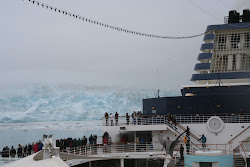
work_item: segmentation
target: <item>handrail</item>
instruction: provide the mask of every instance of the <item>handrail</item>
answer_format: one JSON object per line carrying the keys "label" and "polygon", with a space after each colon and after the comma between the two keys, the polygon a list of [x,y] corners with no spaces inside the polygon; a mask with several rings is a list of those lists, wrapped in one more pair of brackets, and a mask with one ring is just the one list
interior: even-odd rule
{"label": "handrail", "polygon": [[[206,151],[212,151],[210,150],[215,151],[215,150],[219,151],[222,151],[222,154],[225,155],[232,154],[233,150],[231,148],[229,144],[206,144],[205,143],[206,147],[203,147],[201,146],[205,145],[203,144],[197,144],[194,146],[198,147],[198,148],[202,147],[202,150],[201,148],[202,151],[208,150]],[[190,154],[195,154],[194,148],[192,143],[190,146]]]}
{"label": "handrail", "polygon": [[[202,113],[199,113],[195,114],[172,114],[174,115],[178,115],[176,116],[183,115],[195,115],[193,116],[200,115],[250,115],[250,113],[212,113],[206,114],[208,113],[200,114]],[[168,114],[164,115],[144,115],[141,117],[145,117],[160,116],[165,116]],[[125,116],[117,116],[120,117],[127,117]],[[115,118],[114,114],[113,117]],[[130,115],[129,115],[130,117],[132,116]],[[106,118],[104,117],[103,117],[101,118]]]}
{"label": "handrail", "polygon": [[249,128],[250,128],[250,126],[249,126],[246,128],[233,138],[227,143],[230,143],[244,132]]}
{"label": "handrail", "polygon": [[152,143],[138,143],[132,142],[122,143],[118,142],[120,143],[116,143],[98,144],[91,144],[83,146],[77,147],[73,147],[71,148],[69,147],[60,151],[61,152],[65,153],[72,154],[76,155],[77,154],[85,156],[98,154],[109,153],[115,153],[134,152],[156,152],[162,151],[163,146],[159,143],[154,142]]}
{"label": "handrail", "polygon": [[240,152],[242,148],[243,153],[244,151],[244,156],[242,156],[245,162],[245,167],[247,166],[247,162],[246,153],[244,149],[240,143]]}
{"label": "handrail", "polygon": [[[117,143],[99,144],[95,144],[77,147],[68,148],[60,151],[60,152],[70,154],[86,156],[99,154],[112,153],[119,153],[138,152],[164,152],[166,151],[162,151],[163,146],[158,142],[157,144],[156,142],[150,143],[143,143],[145,144],[131,142],[129,143],[122,143]],[[229,148],[225,146],[228,144],[207,144],[207,147],[214,148],[212,149],[223,151],[221,152],[225,155],[230,153],[227,148]],[[192,145],[194,144],[190,145],[190,151],[193,151],[194,145]],[[177,148],[176,151],[180,151]],[[198,144],[201,145],[203,144]]]}
{"label": "handrail", "polygon": [[[186,129],[182,126],[180,124],[176,123],[176,127],[177,126],[184,131],[186,131]],[[199,141],[197,137],[191,133],[188,135],[191,136],[200,143],[202,142],[200,141]],[[169,118],[167,117],[166,116],[166,120],[168,124],[172,124]],[[199,148],[191,139],[190,137],[190,142],[191,144],[197,146],[195,147]],[[171,128],[176,132],[181,134],[181,132],[177,132],[177,129],[173,129],[170,125],[170,129]]]}
{"label": "handrail", "polygon": [[[181,124],[198,123],[206,123],[212,115],[213,116],[218,116],[222,119],[224,123],[250,123],[250,114],[248,114],[244,113],[245,114],[200,114],[192,115],[184,114],[174,115],[177,123]],[[119,125],[126,125],[124,124],[130,125],[128,124],[138,125],[138,120],[140,124],[147,125],[154,124],[164,124],[164,118],[168,117],[165,115],[155,115],[147,116],[149,115],[143,116],[139,116],[133,117],[131,116],[130,115],[128,119],[126,116],[119,116],[118,118],[114,117],[110,118],[111,117],[103,117],[103,125],[106,126],[117,126],[117,121]]]}
{"label": "handrail", "polygon": [[[198,141],[200,139],[198,137],[193,134],[194,133],[188,132],[191,134],[188,134]],[[181,125],[177,123],[178,128],[179,127],[184,131],[186,131],[186,128],[185,128]]]}

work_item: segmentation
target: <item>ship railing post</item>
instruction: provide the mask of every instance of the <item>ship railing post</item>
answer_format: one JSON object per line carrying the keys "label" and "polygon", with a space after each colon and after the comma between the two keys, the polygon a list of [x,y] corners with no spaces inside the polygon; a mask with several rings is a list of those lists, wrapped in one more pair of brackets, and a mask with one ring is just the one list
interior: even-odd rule
{"label": "ship railing post", "polygon": [[90,155],[92,155],[92,145],[90,145]]}
{"label": "ship railing post", "polygon": [[84,147],[84,155],[87,155],[86,144]]}

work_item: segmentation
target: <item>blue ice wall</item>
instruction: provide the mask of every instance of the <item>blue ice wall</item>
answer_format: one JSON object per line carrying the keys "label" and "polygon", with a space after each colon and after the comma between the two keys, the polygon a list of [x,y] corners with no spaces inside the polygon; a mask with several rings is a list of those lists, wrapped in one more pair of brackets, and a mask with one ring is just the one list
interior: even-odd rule
{"label": "blue ice wall", "polygon": [[[124,89],[118,88],[96,87],[87,87],[72,85],[55,86],[41,85],[36,85],[36,86],[8,91],[0,91],[0,123],[35,122],[62,121],[72,121],[93,120],[97,120],[102,118],[105,112],[112,113],[119,112],[120,116],[130,113],[135,110],[136,111],[142,110],[142,99],[156,97],[157,90]],[[174,91],[161,91],[159,95],[164,96],[180,95],[179,90]]]}

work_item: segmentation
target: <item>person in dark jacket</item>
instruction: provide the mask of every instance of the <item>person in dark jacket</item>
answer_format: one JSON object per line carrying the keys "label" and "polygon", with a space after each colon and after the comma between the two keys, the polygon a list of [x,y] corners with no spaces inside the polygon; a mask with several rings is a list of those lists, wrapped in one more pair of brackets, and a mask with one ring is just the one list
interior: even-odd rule
{"label": "person in dark jacket", "polygon": [[107,112],[105,112],[105,116],[104,114],[106,121],[106,126],[108,126],[108,122],[109,116]]}
{"label": "person in dark jacket", "polygon": [[180,148],[180,159],[183,160],[184,158],[183,154],[184,152],[184,148],[181,143]]}
{"label": "person in dark jacket", "polygon": [[90,144],[94,144],[94,139],[91,133],[91,136],[89,138],[89,142]]}
{"label": "person in dark jacket", "polygon": [[28,154],[28,146],[26,144],[24,147],[24,156],[25,158]]}
{"label": "person in dark jacket", "polygon": [[31,153],[33,149],[31,144],[29,142],[28,147],[28,155],[31,155]]}
{"label": "person in dark jacket", "polygon": [[3,148],[2,153],[2,157],[9,157],[9,152],[10,150],[8,146],[7,146]]}
{"label": "person in dark jacket", "polygon": [[38,146],[39,151],[41,151],[44,145],[43,144],[40,140],[39,142],[39,146],[38,144],[39,148]]}
{"label": "person in dark jacket", "polygon": [[129,117],[128,113],[126,113],[126,117],[127,125],[129,125],[130,115]]}
{"label": "person in dark jacket", "polygon": [[13,146],[12,145],[10,152],[10,156],[13,158],[15,158],[16,154],[16,148],[15,150]]}
{"label": "person in dark jacket", "polygon": [[205,136],[204,135],[203,133],[200,139],[197,140],[201,140],[202,144],[202,148],[205,148],[206,146],[206,142],[207,140]]}
{"label": "person in dark jacket", "polygon": [[82,143],[84,147],[87,143],[87,138],[84,136],[82,139]]}
{"label": "person in dark jacket", "polygon": [[116,127],[118,124],[118,119],[119,115],[117,111],[115,114],[115,121]]}
{"label": "person in dark jacket", "polygon": [[20,144],[19,144],[17,152],[18,158],[22,158],[23,156],[23,149]]}

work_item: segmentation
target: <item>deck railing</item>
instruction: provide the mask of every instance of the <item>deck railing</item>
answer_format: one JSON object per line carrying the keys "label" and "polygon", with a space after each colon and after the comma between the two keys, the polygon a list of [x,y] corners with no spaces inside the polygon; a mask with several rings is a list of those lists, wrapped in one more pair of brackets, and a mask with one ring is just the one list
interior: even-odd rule
{"label": "deck railing", "polygon": [[79,147],[69,148],[65,148],[67,149],[60,151],[62,152],[70,154],[86,156],[91,155],[98,155],[108,153],[118,153],[137,152],[153,152],[166,151],[162,148],[164,147],[158,142],[149,143],[145,143],[141,144],[142,143],[136,143],[130,142],[128,143],[112,143],[104,144],[88,145]]}
{"label": "deck railing", "polygon": [[181,124],[186,124],[193,123],[191,124],[198,123],[206,123],[210,117],[215,116],[216,116],[220,117],[223,121],[225,123],[250,123],[250,114],[219,114],[203,115],[197,114],[195,115],[176,115],[176,121]]}
{"label": "deck railing", "polygon": [[[214,116],[218,116],[222,119],[224,123],[250,123],[250,113],[246,113],[248,114],[205,114],[185,115],[174,115],[177,123],[180,124],[189,124],[202,123],[206,123],[210,117]],[[153,115],[149,116],[144,116],[136,117],[132,118],[131,115],[128,119],[126,116],[119,116],[117,120],[115,117],[111,118],[107,118],[103,117],[103,126],[116,126],[135,125],[153,125],[166,124],[166,116],[164,115]]]}
{"label": "deck railing", "polygon": [[[104,144],[88,145],[79,147],[69,148],[66,149],[61,151],[61,152],[69,154],[84,156],[101,155],[111,153],[133,153],[138,152],[136,153],[143,152],[149,152],[147,153],[154,152],[162,152],[162,154],[165,154],[165,150],[162,145],[158,142],[148,143],[140,144],[142,143],[135,143],[129,142],[131,143],[114,143]],[[188,154],[192,155],[196,154],[197,149],[197,145],[199,147],[201,151],[220,151],[220,155],[225,155],[232,154],[231,146],[228,144],[206,144],[206,147],[202,147],[202,144],[196,144],[195,147],[191,144],[189,151],[185,148],[185,153],[190,153]],[[174,150],[178,155],[179,149],[179,144]],[[183,147],[186,147],[184,144]]]}
{"label": "deck railing", "polygon": [[[214,153],[216,153],[213,151],[219,151],[218,154],[220,155],[224,155],[233,154],[232,146],[229,144],[195,144],[195,148],[191,143],[190,150],[189,154],[191,155],[194,155],[198,153],[195,151],[201,151],[205,153],[207,152]],[[201,148],[199,149],[201,150],[197,150],[197,147]]]}
{"label": "deck railing", "polygon": [[117,126],[134,125],[154,125],[165,124],[166,118],[164,115],[158,115],[156,116],[146,116],[131,118],[133,117],[126,118],[128,117],[123,116],[119,116],[118,119],[112,118],[108,118],[107,120],[104,116],[103,121],[103,126]]}

